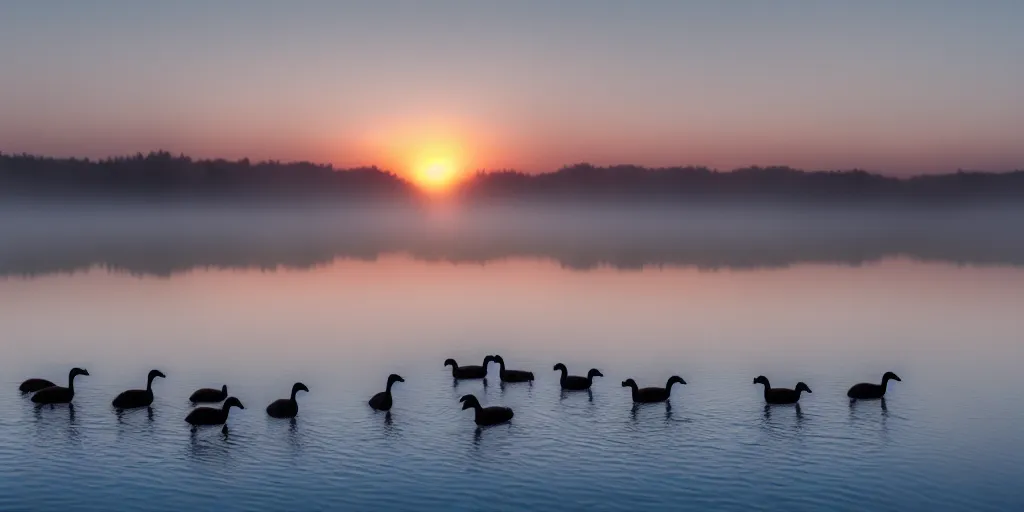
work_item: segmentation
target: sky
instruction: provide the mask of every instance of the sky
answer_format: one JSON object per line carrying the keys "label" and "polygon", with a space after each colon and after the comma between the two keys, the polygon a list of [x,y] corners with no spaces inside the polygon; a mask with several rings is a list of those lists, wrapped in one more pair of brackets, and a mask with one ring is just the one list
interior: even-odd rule
{"label": "sky", "polygon": [[1024,6],[1020,0],[770,1],[601,0],[517,1],[200,1],[152,2],[97,0],[89,1],[0,1],[0,151],[96,157],[164,149],[197,157],[327,161],[338,167],[377,165],[402,173],[438,160],[463,169],[517,169],[536,173],[583,161],[599,164],[704,165],[716,168],[784,164],[807,169],[865,169],[899,175],[972,169],[997,171],[1024,168]]}

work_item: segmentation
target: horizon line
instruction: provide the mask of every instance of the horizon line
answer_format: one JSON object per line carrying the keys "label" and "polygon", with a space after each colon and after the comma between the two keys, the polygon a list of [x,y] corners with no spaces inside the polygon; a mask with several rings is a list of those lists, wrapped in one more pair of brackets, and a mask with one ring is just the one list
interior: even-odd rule
{"label": "horizon line", "polygon": [[[476,176],[508,173],[532,176],[552,174],[576,168],[587,167],[595,169],[614,169],[629,168],[648,171],[691,170],[722,174],[753,170],[787,170],[796,172],[826,174],[863,173],[903,181],[921,178],[966,174],[1002,175],[1024,172],[1024,166],[1006,170],[958,169],[954,171],[908,174],[891,173],[858,167],[822,169],[803,169],[784,164],[755,164],[727,169],[695,164],[683,164],[650,166],[630,163],[596,164],[584,160],[563,165],[556,169],[532,172],[509,167],[466,169],[458,181],[462,181]],[[140,151],[130,154],[119,154],[100,157],[52,156],[37,153],[0,151],[0,157],[62,161],[78,161],[94,164],[121,160],[144,159],[156,156],[185,159],[193,163],[210,162],[226,162],[232,164],[294,166],[311,166],[329,169],[334,172],[347,172],[373,170],[391,175],[405,182],[415,184],[412,179],[395,170],[374,164],[340,167],[331,162],[318,162],[311,160],[284,160],[272,159],[252,160],[248,156],[233,159],[225,157],[193,157],[182,152],[174,153],[164,148],[145,152]]]}

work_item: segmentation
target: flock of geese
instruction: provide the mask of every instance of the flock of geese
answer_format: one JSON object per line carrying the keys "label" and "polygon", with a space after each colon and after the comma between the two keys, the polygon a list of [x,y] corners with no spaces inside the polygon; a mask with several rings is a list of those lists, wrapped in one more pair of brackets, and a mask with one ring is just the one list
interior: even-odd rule
{"label": "flock of geese", "polygon": [[[228,395],[227,384],[218,389],[204,388],[196,391],[188,398],[193,405],[203,403],[209,404],[224,403],[219,407],[195,407],[184,420],[194,427],[212,425],[226,425],[222,428],[227,431],[226,423],[231,407],[245,408],[238,398]],[[24,381],[19,388],[23,394],[32,393],[31,400],[37,404],[69,404],[75,396],[74,381],[76,376],[89,376],[89,371],[74,367],[69,374],[67,387],[59,386],[48,380],[35,378]],[[488,364],[492,362],[499,364],[499,376],[502,383],[533,382],[534,374],[528,371],[506,369],[504,359],[499,355],[487,355],[481,365],[459,366],[455,359],[447,359],[443,366],[450,367],[454,380],[481,379],[486,377]],[[461,396],[462,410],[474,409],[476,424],[480,426],[496,425],[510,421],[515,416],[511,408],[499,406],[484,407],[473,394]],[[162,372],[154,369],[148,373],[146,389],[125,390],[112,400],[112,407],[121,410],[151,406],[154,398],[152,387],[154,378],[167,378]],[[633,378],[622,381],[621,387],[630,387],[634,403],[651,403],[668,401],[674,384],[687,384],[680,376],[671,376],[664,387],[639,387]],[[811,389],[803,382],[798,382],[794,389],[773,388],[765,376],[757,376],[752,383],[764,385],[764,399],[767,404],[794,404],[798,402],[802,392],[812,393]],[[584,376],[569,375],[567,367],[558,362],[552,369],[560,372],[560,388],[567,391],[584,391],[590,389],[595,377],[604,377],[598,369],[592,369]],[[881,384],[861,383],[852,386],[846,394],[851,400],[884,398],[889,380],[902,381],[897,375],[887,371],[882,378]],[[266,407],[267,414],[274,418],[294,418],[298,413],[297,392],[310,390],[298,381],[292,386],[290,398],[276,400]],[[388,376],[386,388],[369,399],[368,405],[378,411],[389,411],[393,404],[391,389],[396,382],[404,382],[403,378],[395,373]]]}

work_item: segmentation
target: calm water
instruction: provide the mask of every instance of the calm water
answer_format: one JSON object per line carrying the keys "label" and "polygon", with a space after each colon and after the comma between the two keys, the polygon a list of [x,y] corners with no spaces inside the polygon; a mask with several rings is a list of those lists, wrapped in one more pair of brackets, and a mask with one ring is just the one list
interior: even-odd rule
{"label": "calm water", "polygon": [[[1024,408],[1021,404],[1024,315],[1024,268],[1017,243],[993,237],[963,248],[960,241],[885,245],[900,238],[867,230],[826,243],[780,243],[773,253],[762,229],[751,233],[757,248],[722,240],[705,252],[681,238],[655,242],[511,237],[481,244],[495,252],[481,253],[456,232],[408,248],[380,241],[365,253],[297,237],[286,244],[246,244],[248,253],[207,233],[159,245],[109,233],[34,233],[10,224],[0,226],[9,243],[0,250],[0,477],[0,510],[355,509],[532,510],[1009,510],[1024,507]],[[188,431],[186,398],[195,388],[225,384],[248,407],[231,413],[227,438],[216,428]],[[92,376],[76,379],[75,406],[37,409],[15,389],[22,379],[39,375],[63,383],[71,366],[87,367]],[[499,385],[497,378],[453,384],[443,359],[476,365],[491,352],[503,355],[510,368],[530,369],[538,376],[534,384]],[[160,368],[169,378],[156,381],[154,407],[117,416],[108,403],[120,390],[141,387],[149,368]],[[512,424],[479,430],[457,401],[466,392],[516,410]],[[753,378],[762,373],[780,387],[804,381],[814,390],[795,407],[766,408]],[[674,388],[671,403],[634,407],[621,381],[632,376],[642,385],[661,385],[675,373],[689,382]],[[890,386],[888,401],[848,404],[844,391],[854,382],[875,381],[889,369],[904,379]],[[591,393],[561,394],[552,364],[564,361],[573,374],[602,369]],[[297,421],[273,420],[262,409],[274,399],[286,396],[295,380],[306,384]],[[394,387],[395,407],[390,416],[371,411],[365,402],[394,371],[407,379]],[[581,262],[577,254],[601,256]]]}

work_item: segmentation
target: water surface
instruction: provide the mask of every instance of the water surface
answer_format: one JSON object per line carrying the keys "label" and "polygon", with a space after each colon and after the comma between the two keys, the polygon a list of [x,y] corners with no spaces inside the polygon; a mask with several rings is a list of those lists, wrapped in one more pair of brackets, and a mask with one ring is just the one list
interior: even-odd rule
{"label": "water surface", "polygon": [[[654,231],[638,242],[579,235],[575,239],[524,232],[501,248],[458,231],[432,235],[411,245],[367,236],[348,246],[314,245],[312,234],[275,247],[250,233],[250,257],[200,230],[177,233],[192,244],[157,246],[111,231],[76,240],[74,230],[46,236],[3,225],[20,243],[0,248],[0,392],[0,510],[365,509],[394,510],[680,510],[1012,510],[1024,505],[1021,385],[1024,279],[1013,240],[971,232],[984,247],[962,248],[935,233],[909,251],[886,241],[865,255],[854,250],[879,227],[831,237],[843,243],[825,248],[817,237],[763,256],[771,240],[737,234],[704,253],[689,241],[703,236],[695,228],[659,244]],[[225,384],[248,408],[232,411],[226,438],[214,427],[192,434],[183,420],[194,388]],[[495,352],[512,367],[534,371],[536,383],[501,386],[496,377],[454,385],[442,363],[448,356],[470,365]],[[75,405],[37,408],[15,390],[22,379],[40,375],[63,383],[71,366],[87,367],[92,376],[77,379]],[[479,429],[457,401],[466,392],[516,410],[511,425]],[[108,403],[122,389],[141,387],[150,368],[161,368],[153,408],[116,415]],[[762,373],[780,387],[804,381],[814,390],[800,405],[766,408],[753,378]],[[620,381],[632,376],[641,386],[661,385],[675,373],[689,382],[674,388],[671,403],[634,407]],[[878,380],[887,369],[900,374],[886,401],[849,404],[844,393],[851,383]],[[604,373],[590,393],[561,393],[552,366],[559,361],[579,375],[596,366]],[[295,422],[269,419],[262,408],[285,395],[296,380],[309,385]],[[407,379],[394,387],[395,406],[390,416],[372,411],[365,403],[393,371]],[[574,266],[572,254],[604,255]],[[301,265],[294,256],[317,253]]]}

